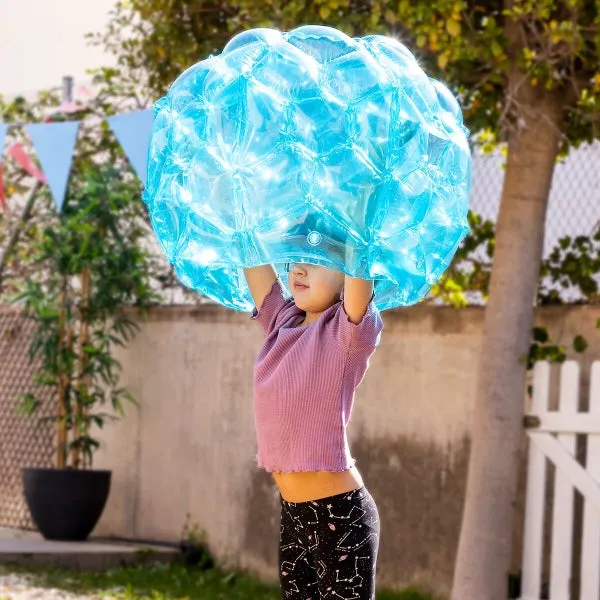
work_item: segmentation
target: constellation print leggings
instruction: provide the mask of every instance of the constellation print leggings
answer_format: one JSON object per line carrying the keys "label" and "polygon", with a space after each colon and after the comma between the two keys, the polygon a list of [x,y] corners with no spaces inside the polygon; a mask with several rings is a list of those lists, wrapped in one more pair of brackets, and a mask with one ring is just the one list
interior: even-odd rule
{"label": "constellation print leggings", "polygon": [[279,560],[279,574],[283,600],[373,600],[375,596],[375,577],[380,527],[377,506],[365,486],[353,491],[314,501],[296,503],[288,502],[281,498],[281,518]]}

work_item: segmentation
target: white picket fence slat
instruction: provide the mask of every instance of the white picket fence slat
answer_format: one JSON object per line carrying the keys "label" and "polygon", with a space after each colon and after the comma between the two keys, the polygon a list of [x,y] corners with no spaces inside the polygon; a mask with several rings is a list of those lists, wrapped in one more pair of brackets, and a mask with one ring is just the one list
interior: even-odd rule
{"label": "white picket fence slat", "polygon": [[[568,600],[570,596],[573,520],[574,489],[562,471],[557,468],[555,472],[552,530],[550,564],[550,594],[552,598]],[[561,373],[559,401],[559,412],[564,415],[578,412],[579,388],[579,365],[574,362],[569,362],[563,366]],[[568,453],[575,457],[576,446],[576,436],[571,433],[563,433],[558,435],[558,440]]]}
{"label": "white picket fence slat", "polygon": [[582,434],[587,433],[596,434],[600,434],[600,413],[594,414],[583,412],[572,414],[562,414],[556,411],[542,412],[536,414],[540,421],[540,426],[535,429],[536,432],[571,433],[578,433]]}
{"label": "white picket fence slat", "polygon": [[[587,600],[600,600],[600,514],[586,502],[584,506],[581,572],[581,598]],[[588,473],[595,481],[600,482],[600,436],[591,436],[587,437],[586,456],[586,465]],[[600,416],[600,362],[595,362],[592,367],[589,403],[589,414],[596,413]]]}
{"label": "white picket fence slat", "polygon": [[[549,600],[571,600],[571,579],[574,503],[574,489],[579,490],[584,497],[584,515],[581,566],[581,600],[600,600],[600,361],[592,366],[588,412],[579,412],[580,369],[576,362],[570,360],[561,366],[558,411],[549,411],[550,383],[550,364],[543,362],[536,364],[534,372],[532,405],[528,420],[538,419],[527,431],[530,441],[529,448],[524,532],[521,600],[541,600],[543,545],[547,460],[556,466],[553,492],[553,513],[551,534]],[[576,434],[587,434],[587,457],[585,467],[578,463],[576,457]]]}
{"label": "white picket fence slat", "polygon": [[[544,506],[546,478],[546,459],[542,451],[534,444],[530,442],[528,454],[527,488],[525,510],[524,541],[521,600],[540,600],[540,591],[542,564],[544,511],[539,508]],[[546,363],[538,363],[535,367],[533,384],[532,413],[548,411],[550,388],[550,365]]]}

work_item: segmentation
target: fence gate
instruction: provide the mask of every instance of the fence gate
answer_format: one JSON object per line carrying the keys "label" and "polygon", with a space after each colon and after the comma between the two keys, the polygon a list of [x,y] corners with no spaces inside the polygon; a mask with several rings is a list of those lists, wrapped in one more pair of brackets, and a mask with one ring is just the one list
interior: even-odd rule
{"label": "fence gate", "polygon": [[[544,516],[546,505],[546,481],[547,459],[555,465],[555,475],[552,493],[552,512],[548,600],[571,600],[571,575],[573,543],[574,489],[583,495],[584,505],[580,568],[580,600],[600,600],[600,361],[592,365],[588,412],[579,412],[580,369],[576,362],[570,361],[561,365],[558,410],[549,411],[550,383],[550,364],[543,362],[536,364],[534,372],[533,393],[531,412],[525,416],[529,447],[525,515],[521,600],[541,600],[542,560],[544,548]],[[585,435],[586,455],[585,466],[576,460],[576,435]]]}

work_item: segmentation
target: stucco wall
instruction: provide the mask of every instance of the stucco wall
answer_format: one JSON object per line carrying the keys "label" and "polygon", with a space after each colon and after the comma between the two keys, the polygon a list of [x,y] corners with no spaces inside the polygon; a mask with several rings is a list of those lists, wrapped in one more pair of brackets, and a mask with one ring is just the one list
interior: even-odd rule
{"label": "stucco wall", "polygon": [[[95,533],[155,540],[179,540],[186,515],[205,532],[212,551],[226,563],[250,569],[266,578],[276,578],[278,529],[277,494],[268,475],[254,467],[255,444],[251,388],[253,360],[261,342],[261,329],[246,317],[214,306],[172,307],[151,310],[135,341],[122,354],[123,382],[140,402],[140,409],[131,407],[125,420],[107,428],[95,466],[113,468],[114,478],[109,504]],[[381,585],[399,588],[415,583],[442,595],[449,590],[462,510],[468,456],[470,424],[476,389],[476,372],[482,339],[483,309],[414,308],[385,312],[382,342],[358,391],[350,428],[351,447],[367,484],[378,503],[383,526],[378,579]],[[586,335],[591,345],[581,361],[585,379],[589,376],[589,361],[600,358],[600,339],[594,326],[600,315],[600,308],[558,307],[541,310],[538,317],[560,341],[568,343],[577,332]],[[515,536],[515,569],[519,561],[520,535]]]}

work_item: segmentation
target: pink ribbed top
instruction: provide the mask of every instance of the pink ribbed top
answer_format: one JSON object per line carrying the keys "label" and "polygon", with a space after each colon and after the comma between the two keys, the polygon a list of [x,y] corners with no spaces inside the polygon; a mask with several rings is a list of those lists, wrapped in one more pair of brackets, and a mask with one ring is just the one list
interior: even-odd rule
{"label": "pink ribbed top", "polygon": [[346,430],[351,414],[355,391],[365,375],[370,358],[378,344],[383,325],[379,312],[372,300],[360,324],[351,323],[340,301],[324,311],[315,323],[297,327],[305,315],[291,299],[286,299],[280,282],[276,281],[259,310],[254,310],[252,318],[260,322],[266,332],[266,340],[256,360],[254,378],[254,403],[258,448],[257,461],[259,466],[271,472],[318,471],[344,471],[356,464],[350,453]]}

